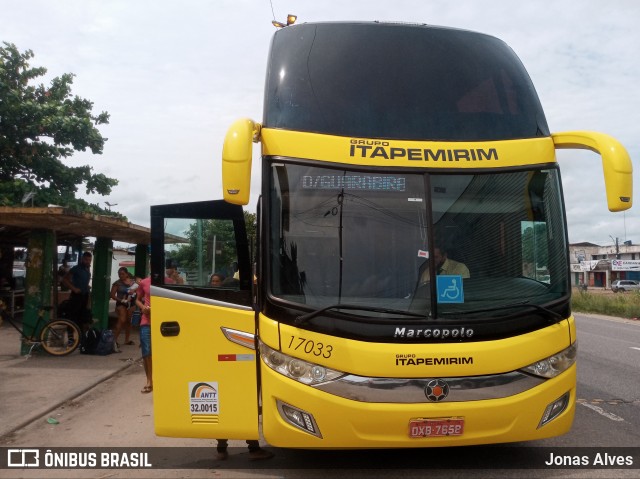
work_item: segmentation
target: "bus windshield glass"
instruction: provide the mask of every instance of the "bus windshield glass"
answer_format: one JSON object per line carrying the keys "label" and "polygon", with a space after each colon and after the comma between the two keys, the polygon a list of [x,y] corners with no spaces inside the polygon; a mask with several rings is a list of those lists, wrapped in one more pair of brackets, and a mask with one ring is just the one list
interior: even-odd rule
{"label": "bus windshield glass", "polygon": [[365,23],[322,23],[296,25],[277,31],[272,43],[265,89],[264,127],[366,138],[473,141],[549,136],[549,130],[538,98],[528,74],[515,54],[505,43],[494,37],[473,32],[420,25]]}
{"label": "bus windshield glass", "polygon": [[271,165],[269,200],[268,283],[271,301],[298,305],[302,312],[343,304],[364,308],[350,313],[372,318],[389,317],[375,308],[418,314],[430,319],[449,318],[459,315],[474,319],[495,318],[515,309],[538,311],[567,299],[569,292],[568,264],[559,175],[557,169],[529,169],[501,173],[449,174],[395,170],[373,173],[278,162]]}

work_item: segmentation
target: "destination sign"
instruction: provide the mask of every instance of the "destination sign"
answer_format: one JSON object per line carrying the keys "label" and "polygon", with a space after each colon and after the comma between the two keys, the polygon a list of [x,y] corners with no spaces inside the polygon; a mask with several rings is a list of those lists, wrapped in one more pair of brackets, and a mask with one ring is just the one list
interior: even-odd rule
{"label": "destination sign", "polygon": [[358,190],[381,191],[393,191],[402,192],[406,191],[406,178],[398,176],[351,175],[306,175],[302,177],[302,189],[325,190]]}

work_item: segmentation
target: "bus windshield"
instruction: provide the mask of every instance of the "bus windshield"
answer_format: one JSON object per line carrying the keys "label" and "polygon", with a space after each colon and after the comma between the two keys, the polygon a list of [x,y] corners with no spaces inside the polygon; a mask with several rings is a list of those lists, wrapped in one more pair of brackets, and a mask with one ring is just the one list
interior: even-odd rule
{"label": "bus windshield", "polygon": [[473,32],[421,25],[366,23],[321,23],[296,25],[276,32],[272,43],[266,80],[263,127],[367,138],[469,141],[501,139],[530,138],[549,135],[548,127],[538,98],[528,74],[513,51],[498,38]]}
{"label": "bus windshield", "polygon": [[540,310],[567,299],[570,291],[567,252],[558,169],[525,169],[521,171],[454,174],[392,170],[378,173],[277,162],[270,165],[269,216],[270,221],[268,286],[272,300],[300,305],[301,312],[339,305],[362,306],[362,310],[350,312],[373,320],[390,317],[388,313],[375,311],[380,308],[418,314],[431,320],[456,317],[493,319],[509,314],[539,314]]}

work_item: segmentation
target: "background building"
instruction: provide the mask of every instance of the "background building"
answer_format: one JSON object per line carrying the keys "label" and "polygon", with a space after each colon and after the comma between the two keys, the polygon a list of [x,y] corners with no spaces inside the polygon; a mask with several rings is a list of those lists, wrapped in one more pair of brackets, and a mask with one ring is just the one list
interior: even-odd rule
{"label": "background building", "polygon": [[640,245],[634,245],[630,240],[620,243],[617,239],[615,244],[601,246],[588,242],[569,244],[572,282],[575,286],[586,285],[590,287],[611,288],[611,282],[620,279],[627,279],[640,280]]}

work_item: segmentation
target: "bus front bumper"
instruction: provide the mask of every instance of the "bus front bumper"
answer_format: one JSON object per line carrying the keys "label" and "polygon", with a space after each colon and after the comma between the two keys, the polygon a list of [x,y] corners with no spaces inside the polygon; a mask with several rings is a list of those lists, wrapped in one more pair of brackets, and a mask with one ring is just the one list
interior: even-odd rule
{"label": "bus front bumper", "polygon": [[[273,446],[297,448],[396,448],[458,446],[529,441],[562,435],[570,430],[575,412],[576,368],[575,364],[556,378],[547,380],[533,388],[511,396],[487,400],[456,402],[431,402],[426,399],[420,403],[363,402],[330,394],[286,378],[266,367],[262,367],[263,434],[267,442]],[[434,424],[438,427],[448,423],[457,425],[450,435],[411,437],[425,431],[424,424]],[[541,425],[542,417],[560,403],[564,397],[563,409],[553,413],[556,417]]]}

